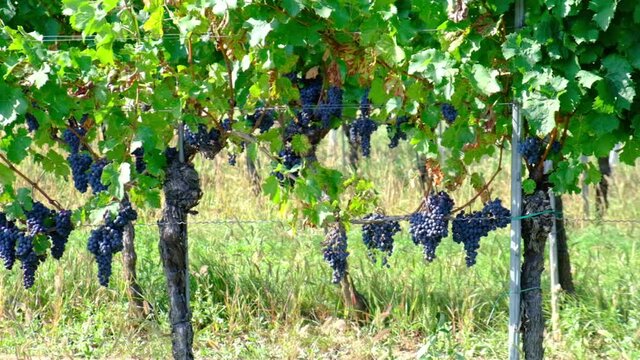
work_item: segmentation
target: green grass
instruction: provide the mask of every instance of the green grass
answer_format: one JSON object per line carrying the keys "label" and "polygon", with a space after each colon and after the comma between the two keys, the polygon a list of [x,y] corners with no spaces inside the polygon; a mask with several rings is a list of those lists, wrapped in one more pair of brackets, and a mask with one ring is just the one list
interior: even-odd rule
{"label": "green grass", "polygon": [[[296,234],[283,224],[271,223],[193,224],[189,226],[193,322],[196,330],[194,346],[198,358],[235,359],[307,358],[386,359],[406,358],[503,359],[507,357],[509,233],[501,230],[482,241],[477,266],[467,269],[462,248],[447,238],[438,249],[436,262],[424,263],[421,253],[404,232],[399,238],[388,269],[369,262],[357,226],[349,230],[350,270],[359,291],[369,300],[372,310],[370,323],[359,327],[345,316],[338,288],[330,283],[330,270],[321,257],[322,230],[302,228]],[[10,357],[169,358],[171,354],[167,317],[168,303],[157,243],[156,210],[143,214],[137,229],[138,279],[156,315],[144,320],[131,318],[118,255],[110,287],[98,286],[95,263],[85,248],[88,228],[73,234],[68,251],[60,262],[48,261],[39,269],[35,287],[27,291],[22,289],[19,269],[0,272],[0,353]],[[553,359],[640,359],[640,264],[638,232],[633,224],[607,224],[600,226],[574,222],[569,224],[570,246],[577,297],[561,297],[561,341],[545,335],[546,356]],[[264,199],[252,195],[242,167],[229,169],[221,156],[215,162],[198,163],[205,195],[193,220],[229,218],[248,219],[277,218],[277,210]],[[411,155],[402,155],[406,148],[391,152],[375,147],[372,160],[365,161],[360,171],[379,184],[382,205],[391,213],[404,213],[415,207],[419,186]],[[634,219],[640,210],[630,194],[637,194],[637,171],[619,167],[612,188],[611,216]],[[82,198],[45,174],[40,182],[63,200],[63,204],[75,204]],[[502,172],[495,181],[494,195],[508,199],[508,174]],[[582,217],[579,197],[567,197],[567,217]],[[470,197],[473,191],[464,186],[453,195],[459,203]],[[549,319],[549,284],[546,272],[543,278],[546,314]],[[477,168],[488,176],[497,164],[488,162]],[[321,161],[341,163],[328,152],[321,154]]]}

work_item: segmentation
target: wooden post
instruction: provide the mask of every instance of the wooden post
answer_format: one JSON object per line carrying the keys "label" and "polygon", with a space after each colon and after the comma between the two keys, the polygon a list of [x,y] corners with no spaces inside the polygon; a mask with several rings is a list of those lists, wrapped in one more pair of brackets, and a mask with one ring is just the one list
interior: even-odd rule
{"label": "wooden post", "polygon": [[551,284],[551,313],[552,331],[553,339],[557,341],[560,339],[559,318],[559,303],[558,294],[560,289],[558,267],[558,257],[557,244],[556,211],[555,196],[552,189],[549,189],[550,204],[554,216],[554,220],[549,237],[550,276]]}
{"label": "wooden post", "polygon": [[[511,170],[511,213],[512,217],[511,224],[510,261],[510,291],[509,314],[509,332],[508,336],[509,360],[519,360],[519,346],[521,291],[521,222],[520,218],[522,211],[522,176],[521,172],[522,168],[521,157],[518,149],[521,137],[522,127],[522,119],[520,103],[517,100],[512,103],[512,134],[511,145],[512,149]],[[515,7],[515,26],[516,30],[522,28],[524,21],[524,0],[516,0]]]}

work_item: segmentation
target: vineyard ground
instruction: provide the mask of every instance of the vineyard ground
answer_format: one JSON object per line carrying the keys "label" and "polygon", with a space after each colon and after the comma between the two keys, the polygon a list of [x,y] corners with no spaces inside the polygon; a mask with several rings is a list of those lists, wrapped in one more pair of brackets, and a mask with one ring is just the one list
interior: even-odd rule
{"label": "vineyard ground", "polygon": [[[508,280],[508,231],[501,231],[482,241],[477,266],[466,269],[462,247],[446,238],[438,249],[438,260],[425,265],[420,252],[403,231],[388,269],[369,262],[357,226],[349,230],[351,272],[360,291],[369,300],[373,313],[369,324],[359,327],[345,319],[337,288],[330,284],[330,271],[321,258],[322,231],[301,228],[296,234],[280,223],[235,223],[221,224],[190,224],[192,306],[196,331],[195,348],[197,358],[235,359],[304,358],[376,359],[401,358],[503,359],[507,357]],[[114,275],[108,290],[97,284],[95,263],[85,248],[88,228],[75,233],[61,262],[48,261],[40,268],[35,287],[27,292],[21,288],[19,271],[0,271],[0,350],[1,358],[51,357],[130,358],[169,358],[171,349],[167,318],[168,304],[157,244],[156,211],[142,214],[136,237],[140,283],[157,316],[144,320],[132,320],[127,313],[128,302],[122,277],[120,256],[116,257]],[[553,359],[640,359],[640,260],[637,225],[608,223],[600,225],[572,222],[568,226],[577,297],[562,296],[561,341],[546,338],[547,356]],[[226,218],[251,219],[276,218],[277,212],[266,200],[248,195],[249,184],[241,164],[231,170],[222,158],[215,162],[199,163],[205,194],[194,221]],[[419,189],[412,156],[375,148],[373,158],[363,164],[361,171],[379,185],[382,205],[390,214],[414,210]],[[619,166],[612,184],[610,217],[640,219],[640,207],[636,205],[639,171]],[[68,186],[42,175],[39,181],[67,204],[76,201]],[[580,197],[567,197],[567,217],[582,217]],[[504,172],[496,178],[496,194],[508,200],[508,173]],[[469,198],[473,190],[464,188],[454,193],[456,200]],[[549,318],[548,276],[544,277],[545,311]],[[325,161],[340,161],[339,154],[324,152]],[[489,175],[497,164],[488,162],[481,171]]]}

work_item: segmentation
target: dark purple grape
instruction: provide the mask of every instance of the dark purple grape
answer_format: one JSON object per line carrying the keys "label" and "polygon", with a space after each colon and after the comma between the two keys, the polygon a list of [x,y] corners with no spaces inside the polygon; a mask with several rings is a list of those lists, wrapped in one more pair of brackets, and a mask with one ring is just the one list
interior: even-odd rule
{"label": "dark purple grape", "polygon": [[445,103],[441,105],[441,111],[446,122],[450,124],[454,122],[458,115],[458,113],[454,106],[448,103]]}
{"label": "dark purple grape", "polygon": [[430,195],[427,199],[426,203],[427,211],[417,212],[411,215],[409,220],[410,224],[409,230],[413,241],[416,245],[422,245],[424,249],[424,256],[427,261],[432,262],[436,257],[436,248],[444,237],[448,236],[448,225],[449,219],[454,203],[446,192],[438,192],[440,193]]}
{"label": "dark purple grape", "polygon": [[323,243],[323,257],[325,261],[327,261],[333,270],[332,279],[332,283],[339,283],[345,275],[347,270],[347,258],[350,254],[347,250],[347,237],[343,226],[336,224],[330,228],[325,237],[325,241]]}
{"label": "dark purple grape", "polygon": [[91,167],[92,163],[92,159],[88,154],[82,153],[72,153],[67,160],[71,167],[72,172],[72,176],[74,183],[75,188],[84,194],[87,190],[89,182],[89,177],[88,172]]}
{"label": "dark purple grape", "polygon": [[131,153],[135,156],[135,165],[136,171],[140,174],[144,173],[146,169],[146,164],[144,160],[144,148],[140,147],[139,147]]}
{"label": "dark purple grape", "polygon": [[36,118],[33,114],[29,112],[25,114],[25,119],[29,132],[34,132],[39,129],[39,124]]}
{"label": "dark purple grape", "polygon": [[98,193],[101,192],[106,191],[108,187],[104,184],[103,184],[101,179],[103,172],[104,168],[109,162],[105,159],[100,159],[92,164],[88,173],[88,181],[94,193]]}
{"label": "dark purple grape", "polygon": [[[363,241],[368,250],[368,255],[371,261],[375,263],[376,261],[374,250],[379,250],[382,254],[382,262],[383,266],[388,266],[388,258],[393,254],[394,241],[393,236],[401,230],[398,221],[387,221],[362,225],[362,235]],[[379,220],[385,217],[380,214],[370,214],[364,217],[364,220]]]}
{"label": "dark purple grape", "polygon": [[529,137],[519,144],[519,151],[527,163],[532,166],[537,164],[541,158],[542,147],[542,143],[540,139],[536,137]]}

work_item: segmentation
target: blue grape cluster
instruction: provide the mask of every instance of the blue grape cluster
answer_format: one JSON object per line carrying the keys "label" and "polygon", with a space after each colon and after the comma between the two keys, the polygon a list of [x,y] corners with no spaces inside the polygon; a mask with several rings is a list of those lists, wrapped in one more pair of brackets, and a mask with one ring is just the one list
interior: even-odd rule
{"label": "blue grape cluster", "polygon": [[330,267],[333,269],[332,280],[333,283],[339,283],[345,275],[347,270],[347,258],[350,254],[347,250],[347,236],[344,227],[338,224],[331,227],[328,231],[325,237],[325,241],[323,243],[323,257],[325,261],[329,263]]}
{"label": "blue grape cluster", "polygon": [[112,260],[115,253],[122,251],[123,247],[123,234],[125,226],[131,222],[137,219],[137,212],[132,207],[129,202],[123,202],[115,218],[109,212],[105,213],[105,223],[92,231],[88,240],[87,249],[93,254],[98,266],[98,279],[101,286],[108,286],[110,277],[112,272]]}
{"label": "blue grape cluster", "polygon": [[36,118],[32,113],[28,112],[25,115],[25,119],[27,127],[29,132],[34,132],[38,130],[39,126],[39,124]]}
{"label": "blue grape cluster", "polygon": [[390,139],[389,148],[396,148],[399,144],[400,140],[406,140],[407,134],[401,129],[402,124],[408,123],[408,116],[401,116],[396,119],[395,124],[387,124],[387,132]]}
{"label": "blue grape cluster", "polygon": [[206,125],[202,124],[198,124],[196,132],[193,132],[186,124],[184,130],[184,137],[186,145],[190,146],[209,157],[207,154],[214,154],[223,148],[221,132],[214,128],[210,130],[207,129]]}
{"label": "blue grape cluster", "polygon": [[235,153],[232,153],[228,155],[228,164],[232,166],[236,166],[237,162],[237,157]]}
{"label": "blue grape cluster", "polygon": [[370,103],[368,97],[369,90],[367,89],[360,102],[360,114],[356,121],[351,124],[349,128],[349,140],[351,144],[359,146],[364,157],[368,157],[370,154],[371,146],[370,139],[371,141],[371,136],[377,129],[377,124],[369,118],[370,112]]}
{"label": "blue grape cluster", "polygon": [[[388,266],[388,258],[393,254],[394,242],[393,236],[401,230],[398,221],[386,221],[384,222],[377,222],[363,225],[362,230],[362,235],[363,241],[368,250],[368,255],[371,261],[375,263],[376,261],[374,250],[379,250],[382,254],[382,266]],[[385,217],[383,215],[374,213],[364,217],[364,220],[380,220]]]}
{"label": "blue grape cluster", "polygon": [[275,122],[276,116],[275,111],[271,110],[266,110],[258,107],[254,113],[247,116],[246,119],[248,123],[252,128],[257,126],[260,131],[260,133],[264,133],[271,129]]}
{"label": "blue grape cluster", "polygon": [[232,122],[229,118],[225,118],[222,122],[221,125],[223,129],[225,132],[229,132],[232,131]]}
{"label": "blue grape cluster", "polygon": [[72,176],[74,183],[75,188],[79,191],[83,193],[87,192],[89,181],[89,177],[88,172],[91,167],[93,160],[88,154],[84,153],[72,153],[67,160],[71,167]]}
{"label": "blue grape cluster", "polygon": [[56,212],[49,209],[39,202],[34,202],[31,210],[25,211],[26,219],[26,229],[20,229],[11,221],[7,221],[6,214],[0,212],[0,256],[6,269],[11,270],[16,260],[20,260],[23,273],[23,286],[28,289],[34,285],[36,271],[40,263],[44,261],[46,255],[37,253],[34,248],[34,238],[44,236],[52,242],[51,253],[55,259],[60,259],[64,251],[69,235],[73,229],[73,225],[71,221],[71,212],[67,210]]}
{"label": "blue grape cluster", "polygon": [[142,147],[137,147],[139,148],[135,149],[132,153],[135,159],[135,168],[138,173],[141,174],[146,170],[146,164],[144,160],[144,148]]}
{"label": "blue grape cluster", "polygon": [[339,86],[331,85],[327,91],[327,95],[325,101],[318,105],[316,113],[316,117],[319,118],[324,128],[330,128],[331,122],[332,117],[340,118],[342,117],[343,99],[343,91]]}
{"label": "blue grape cluster", "polygon": [[91,165],[90,169],[88,173],[88,181],[94,193],[102,192],[107,190],[107,186],[102,183],[101,179],[103,172],[104,168],[109,162],[105,159],[99,159]]}
{"label": "blue grape cluster", "polygon": [[[297,166],[300,166],[302,163],[302,158],[297,154],[293,150],[290,146],[285,146],[278,154],[281,163],[286,170],[290,170]],[[281,184],[287,183],[293,186],[294,180],[288,177],[285,172],[274,172],[274,174]],[[293,176],[298,176],[298,171],[292,173]]]}
{"label": "blue grape cluster", "polygon": [[462,243],[466,254],[465,259],[466,265],[469,267],[475,265],[478,252],[480,239],[486,236],[492,231],[497,229],[506,227],[510,222],[510,211],[503,207],[500,199],[496,199],[487,203],[481,211],[475,211],[468,214],[464,212],[459,213],[452,222],[452,228],[453,240],[457,243]]}
{"label": "blue grape cluster", "polygon": [[13,222],[7,220],[6,215],[0,211],[0,257],[3,261],[4,267],[9,270],[11,270],[15,262],[16,258],[15,249],[17,237],[15,225]]}
{"label": "blue grape cluster", "polygon": [[409,230],[414,244],[423,246],[424,256],[427,261],[432,262],[436,257],[436,248],[444,237],[448,236],[448,224],[450,215],[454,205],[454,202],[446,192],[442,191],[438,193],[429,195],[426,202],[426,211],[421,212],[417,212],[411,215],[409,220],[410,224]]}
{"label": "blue grape cluster", "polygon": [[322,77],[318,76],[312,79],[304,79],[300,82],[303,84],[303,87],[299,88],[300,96],[300,100],[302,107],[303,112],[306,112],[313,115],[313,110],[319,103],[320,98],[322,90]]}
{"label": "blue grape cluster", "polygon": [[527,137],[524,141],[520,143],[518,149],[521,154],[527,163],[532,166],[535,165],[540,161],[542,148],[542,143],[540,139],[536,137]]}
{"label": "blue grape cluster", "polygon": [[447,123],[452,124],[456,119],[458,115],[458,113],[454,106],[448,103],[445,103],[441,105],[441,111],[444,118]]}
{"label": "blue grape cluster", "polygon": [[80,137],[84,137],[86,134],[86,129],[81,126],[74,126],[64,130],[63,135],[63,139],[70,149],[71,154],[77,154],[81,149],[81,141]]}

